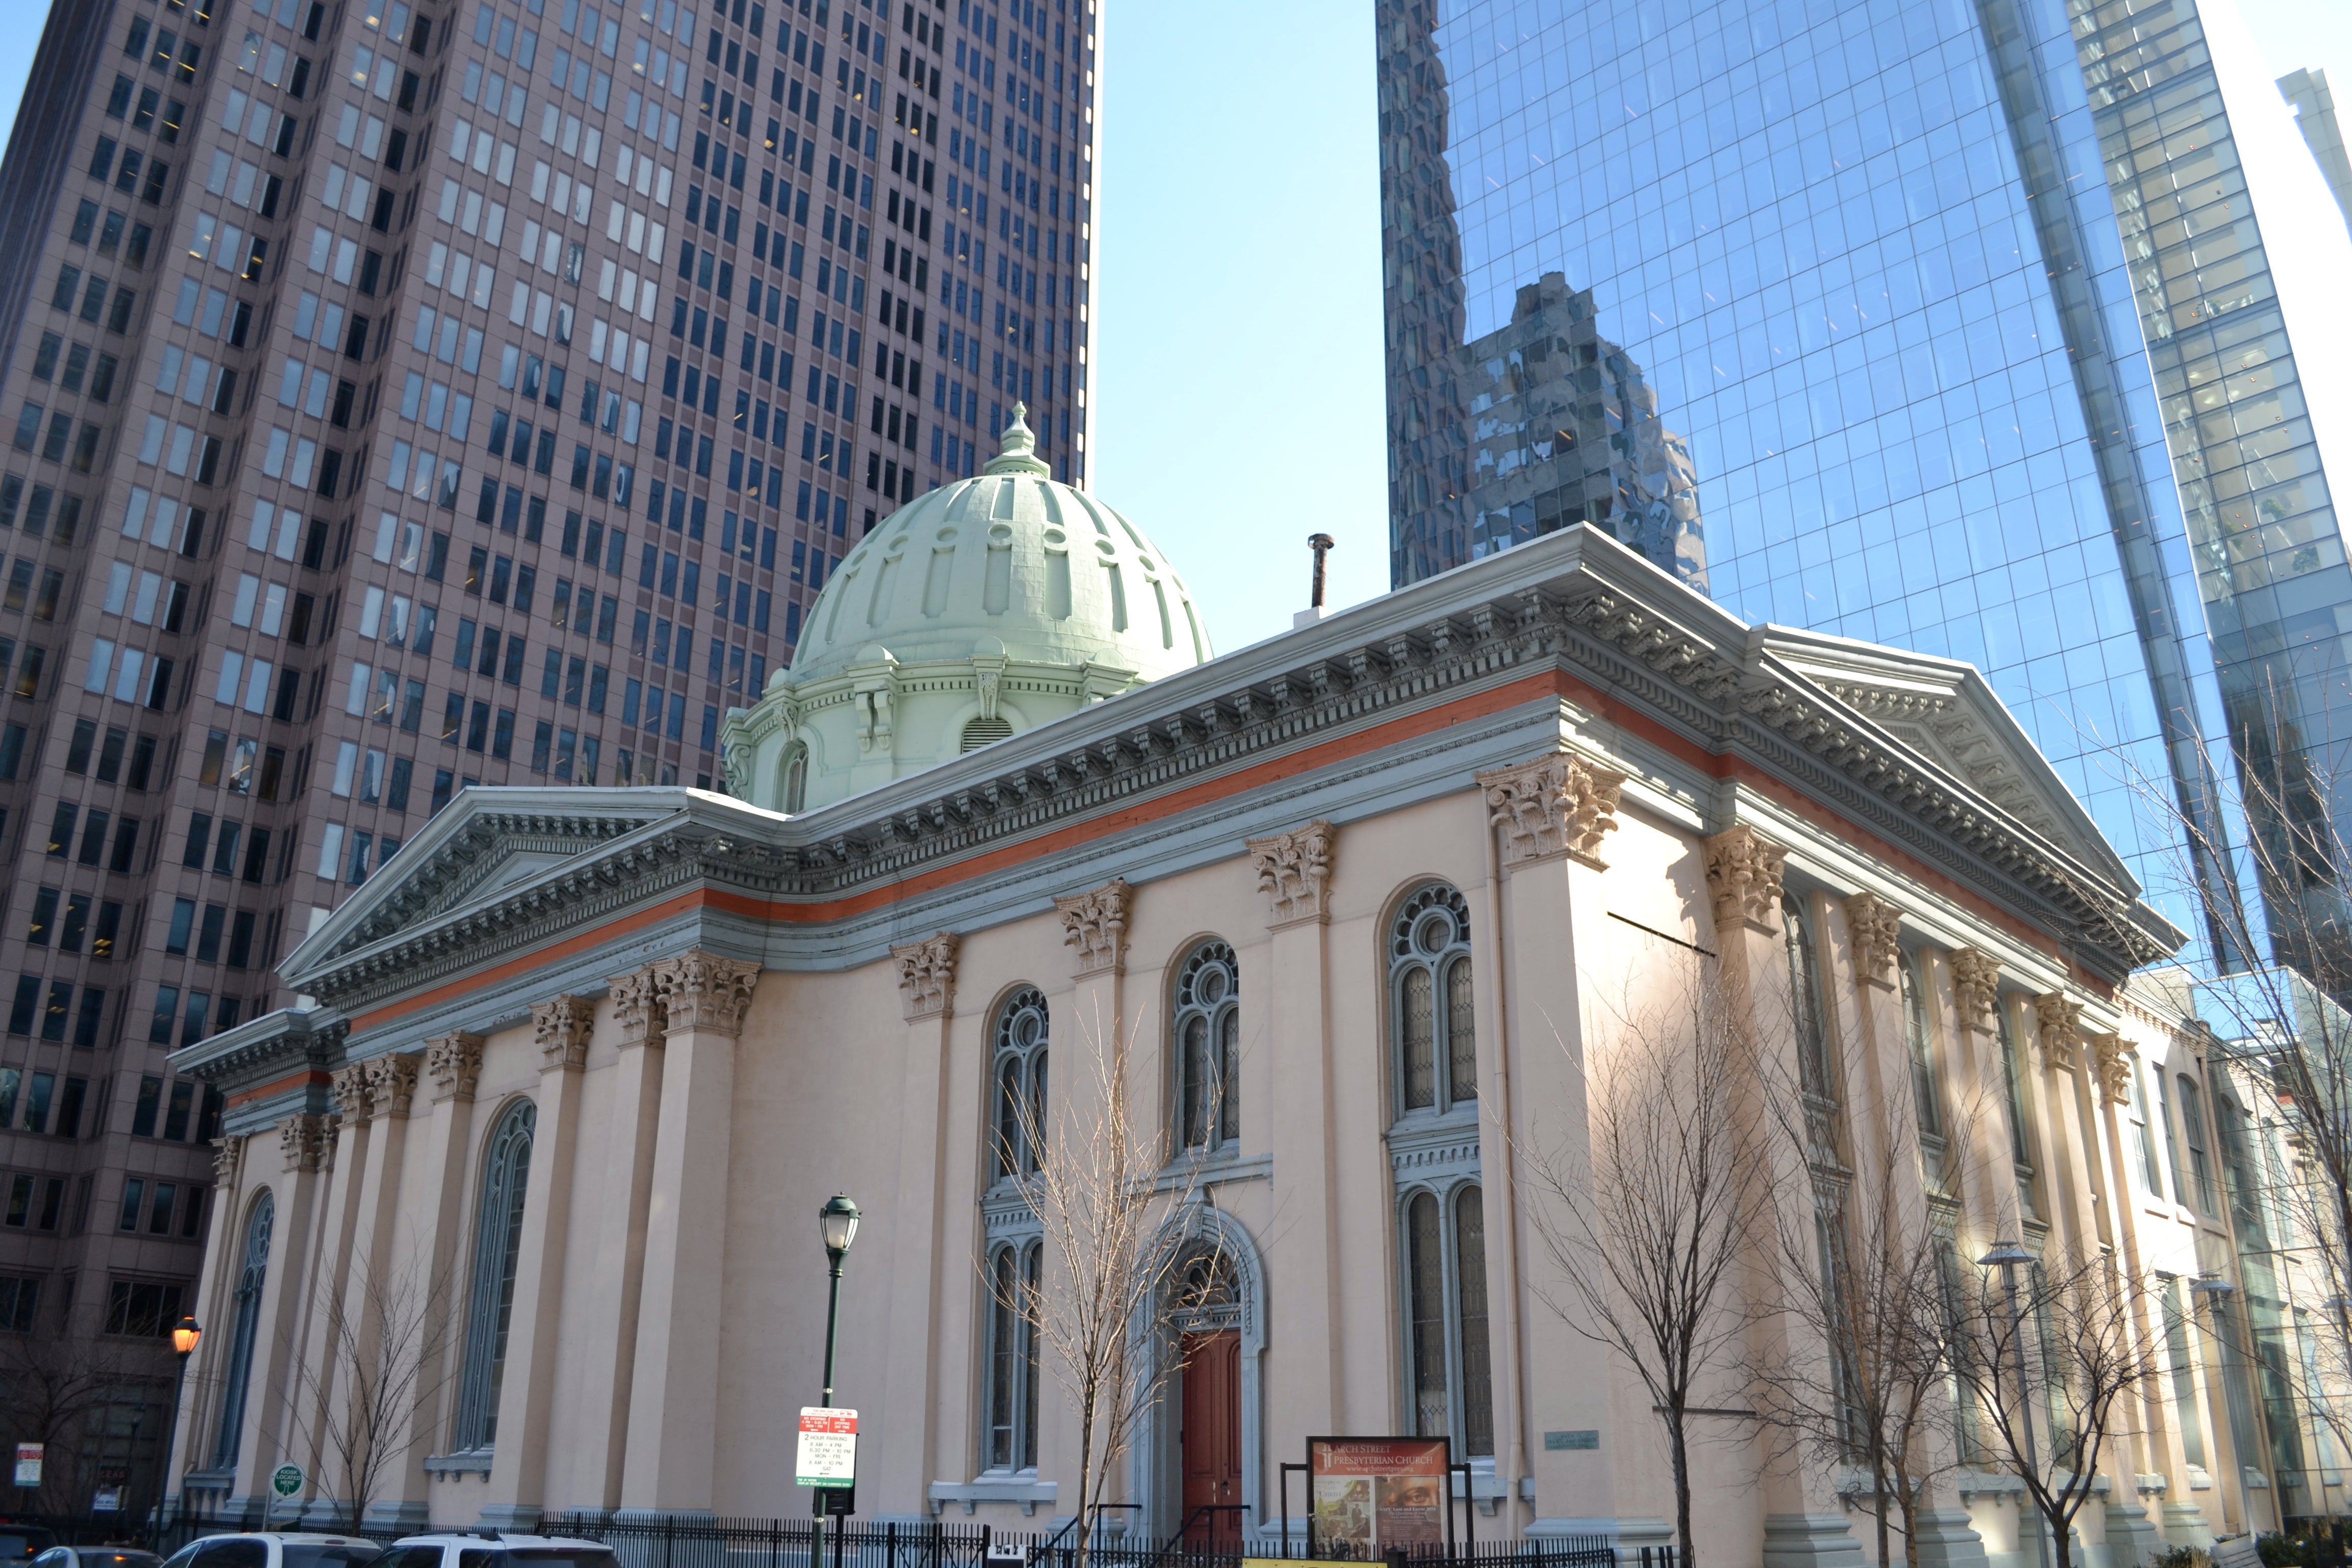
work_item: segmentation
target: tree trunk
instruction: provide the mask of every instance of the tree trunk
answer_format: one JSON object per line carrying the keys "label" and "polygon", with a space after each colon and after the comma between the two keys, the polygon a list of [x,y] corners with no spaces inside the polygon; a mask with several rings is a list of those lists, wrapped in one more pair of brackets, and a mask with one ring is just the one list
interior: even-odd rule
{"label": "tree trunk", "polygon": [[1680,1547],[1682,1561],[1678,1568],[1697,1568],[1691,1522],[1691,1498],[1685,1413],[1678,1400],[1667,1415],[1672,1471],[1675,1500],[1677,1541]]}

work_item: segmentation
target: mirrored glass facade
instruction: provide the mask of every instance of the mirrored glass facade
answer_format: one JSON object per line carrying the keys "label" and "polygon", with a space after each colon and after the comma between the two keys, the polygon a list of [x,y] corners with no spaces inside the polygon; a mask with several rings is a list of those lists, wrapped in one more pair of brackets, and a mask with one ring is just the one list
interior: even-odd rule
{"label": "mirrored glass facade", "polygon": [[2022,0],[1378,0],[1393,581],[1400,585],[1576,521],[1594,521],[1748,618],[1793,624],[1968,660],[1981,668],[2174,921],[2196,930],[2172,830],[2136,800],[2142,779],[2199,810],[2213,797],[2197,746],[2231,734],[2278,768],[2352,732],[2342,653],[2352,587],[2231,134],[2193,6]]}

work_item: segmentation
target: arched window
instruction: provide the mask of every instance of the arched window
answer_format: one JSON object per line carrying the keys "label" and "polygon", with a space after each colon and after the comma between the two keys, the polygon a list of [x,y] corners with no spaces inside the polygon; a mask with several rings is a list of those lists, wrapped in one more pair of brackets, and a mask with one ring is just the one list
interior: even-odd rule
{"label": "arched window", "polygon": [[477,1228],[464,1358],[457,1412],[455,1448],[461,1453],[493,1447],[519,1258],[536,1109],[528,1100],[517,1102],[500,1117],[488,1144]]}
{"label": "arched window", "polygon": [[1917,953],[1906,948],[1898,957],[1898,971],[1915,1098],[1915,1112],[1922,1174],[1930,1187],[1942,1190],[1946,1145],[1942,1125],[1941,1099],[1932,1021],[1928,1012],[1927,986]]}
{"label": "arched window", "polygon": [[1398,1114],[1423,1110],[1443,1112],[1475,1102],[1477,1093],[1474,993],[1467,906],[1455,889],[1433,883],[1409,897],[1392,924],[1389,956]]}
{"label": "arched window", "polygon": [[1173,1022],[1177,1071],[1178,1131],[1182,1148],[1211,1151],[1233,1144],[1238,1138],[1238,975],[1234,954],[1228,945],[1213,940],[1195,948],[1180,970]]}
{"label": "arched window", "polygon": [[1032,1241],[995,1248],[990,1264],[990,1336],[984,1468],[1002,1471],[1034,1469],[1037,1463],[1038,1359],[1036,1309],[1042,1272],[1042,1243]]}
{"label": "arched window", "polygon": [[1827,1037],[1828,1030],[1819,976],[1818,950],[1810,917],[1798,897],[1784,898],[1783,917],[1784,947],[1788,967],[1791,1014],[1796,1035],[1801,1088],[1810,1095],[1826,1102],[1833,1099],[1834,1084]]}
{"label": "arched window", "polygon": [[1462,1455],[1491,1458],[1494,1445],[1482,1194],[1475,1183],[1462,1183],[1444,1196],[1423,1187],[1407,1196],[1402,1214],[1410,1416],[1416,1436],[1449,1437]]}
{"label": "arched window", "polygon": [[788,751],[783,766],[782,809],[788,814],[797,814],[804,809],[808,765],[808,754],[805,746],[796,744]]}
{"label": "arched window", "polygon": [[236,1298],[236,1308],[213,1465],[220,1469],[233,1466],[238,1458],[247,1391],[274,1224],[274,1195],[265,1191],[257,1203],[248,1220]]}
{"label": "arched window", "polygon": [[1040,992],[1025,986],[1008,998],[1000,1010],[994,1033],[992,1184],[1035,1172],[1042,1152],[1034,1144],[1045,1134],[1046,1075],[1049,1038],[1047,1004]]}

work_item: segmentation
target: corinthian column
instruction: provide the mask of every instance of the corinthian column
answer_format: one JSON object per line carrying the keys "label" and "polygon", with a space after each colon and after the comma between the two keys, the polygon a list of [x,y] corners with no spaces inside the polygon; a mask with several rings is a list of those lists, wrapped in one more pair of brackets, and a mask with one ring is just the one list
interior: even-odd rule
{"label": "corinthian column", "polygon": [[593,1505],[609,1510],[620,1501],[630,1413],[658,1116],[663,1085],[665,1006],[653,965],[611,979],[612,1016],[617,1056],[599,1172],[583,1178],[602,1183],[590,1268],[611,1287],[590,1294],[580,1337],[583,1415],[573,1440],[581,1448],[577,1472],[593,1491]]}
{"label": "corinthian column", "polygon": [[736,1043],[751,999],[760,966],[698,951],[654,964],[654,978],[667,1011],[666,1055],[656,1145],[621,1501],[627,1510],[707,1510],[712,1507],[717,1463],[715,1421],[720,1393],[720,1304]]}
{"label": "corinthian column", "polygon": [[953,1249],[963,1230],[938,1223],[943,1203],[940,1152],[951,1137],[950,1050],[960,942],[955,933],[946,931],[890,950],[904,1012],[901,1115],[897,1119],[898,1157],[897,1199],[887,1241],[888,1356],[884,1379],[884,1417],[902,1437],[877,1452],[874,1474],[881,1494],[919,1498],[934,1471],[945,1352],[942,1326],[945,1290],[970,1280],[970,1260]]}
{"label": "corinthian column", "polygon": [[557,1330],[563,1292],[570,1200],[578,1172],[581,1084],[595,1014],[593,1000],[566,994],[532,1005],[540,1075],[532,1158],[535,1177],[527,1189],[497,1431],[499,1436],[481,1521],[498,1529],[535,1530],[544,1505],[551,1395],[557,1363]]}

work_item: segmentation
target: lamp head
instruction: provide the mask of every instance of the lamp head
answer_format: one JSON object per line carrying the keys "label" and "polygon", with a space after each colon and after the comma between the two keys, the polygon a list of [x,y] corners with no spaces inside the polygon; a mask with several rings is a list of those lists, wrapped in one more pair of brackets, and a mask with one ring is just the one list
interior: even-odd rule
{"label": "lamp head", "polygon": [[2235,1293],[2236,1288],[2233,1283],[2217,1274],[2209,1272],[2201,1275],[2191,1284],[2191,1293],[2217,1299],[2224,1298]]}
{"label": "lamp head", "polygon": [[1997,1240],[1990,1250],[1976,1261],[1979,1267],[1989,1267],[1996,1265],[2010,1266],[2033,1263],[2033,1257],[2013,1240]]}
{"label": "lamp head", "polygon": [[182,1358],[191,1354],[196,1348],[201,1337],[202,1330],[193,1316],[184,1316],[172,1330],[171,1336],[176,1352]]}
{"label": "lamp head", "polygon": [[821,1230],[824,1246],[830,1257],[837,1262],[852,1246],[862,1215],[857,1206],[846,1194],[836,1194],[824,1204],[820,1211]]}

